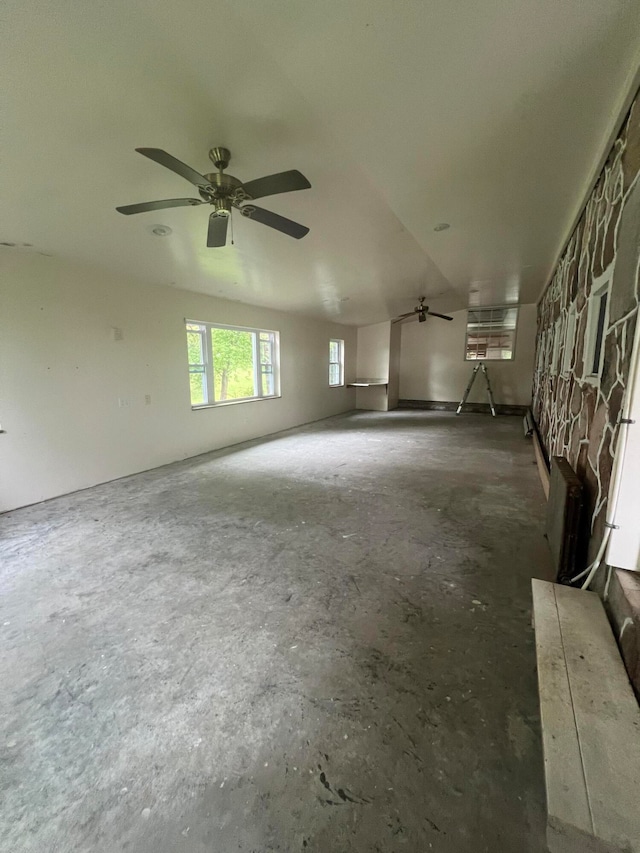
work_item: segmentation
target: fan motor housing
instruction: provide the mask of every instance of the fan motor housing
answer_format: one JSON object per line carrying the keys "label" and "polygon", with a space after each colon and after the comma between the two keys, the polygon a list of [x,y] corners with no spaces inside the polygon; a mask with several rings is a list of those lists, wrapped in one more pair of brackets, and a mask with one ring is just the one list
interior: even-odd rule
{"label": "fan motor housing", "polygon": [[234,176],[219,172],[204,175],[209,182],[214,190],[210,191],[202,189],[199,190],[201,197],[206,201],[210,201],[217,198],[230,198],[234,201],[240,201],[248,196],[242,189],[242,182]]}

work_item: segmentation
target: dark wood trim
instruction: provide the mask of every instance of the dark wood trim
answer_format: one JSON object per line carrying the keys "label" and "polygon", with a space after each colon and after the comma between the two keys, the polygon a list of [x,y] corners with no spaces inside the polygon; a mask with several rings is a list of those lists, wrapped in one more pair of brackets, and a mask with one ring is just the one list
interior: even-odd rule
{"label": "dark wood trim", "polygon": [[545,454],[536,428],[533,433],[533,441],[535,457],[542,486],[547,501],[549,497],[549,489],[550,475],[546,460]]}
{"label": "dark wood trim", "polygon": [[[455,412],[459,404],[458,402],[415,400],[400,399],[398,402],[398,408],[412,409],[422,409],[438,411],[451,411]],[[506,405],[496,404],[496,413],[502,415],[511,415],[523,417],[528,410],[528,406]],[[490,414],[490,408],[488,403],[466,403],[461,416],[467,413],[473,413]]]}

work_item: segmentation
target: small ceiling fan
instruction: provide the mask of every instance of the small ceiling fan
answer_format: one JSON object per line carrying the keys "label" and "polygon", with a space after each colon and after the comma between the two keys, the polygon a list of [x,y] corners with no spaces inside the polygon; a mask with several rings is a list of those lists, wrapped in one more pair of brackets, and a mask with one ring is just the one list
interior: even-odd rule
{"label": "small ceiling fan", "polygon": [[393,323],[397,323],[415,315],[417,315],[420,323],[425,322],[428,314],[449,321],[453,320],[453,317],[435,312],[430,311],[428,306],[424,305],[425,297],[419,297],[419,305],[417,306],[411,311],[400,315],[391,322]]}
{"label": "small ceiling fan", "polygon": [[310,188],[311,184],[298,170],[292,170],[263,177],[243,184],[239,179],[224,172],[231,158],[230,150],[217,146],[209,151],[209,156],[218,171],[210,174],[202,175],[163,150],[154,148],[136,148],[138,152],[183,177],[197,188],[201,198],[188,198],[168,199],[116,207],[117,212],[128,215],[168,208],[209,204],[215,208],[209,219],[207,247],[225,247],[228,224],[232,208],[238,209],[242,215],[297,239],[301,239],[309,232],[309,228],[277,214],[247,202],[270,195]]}

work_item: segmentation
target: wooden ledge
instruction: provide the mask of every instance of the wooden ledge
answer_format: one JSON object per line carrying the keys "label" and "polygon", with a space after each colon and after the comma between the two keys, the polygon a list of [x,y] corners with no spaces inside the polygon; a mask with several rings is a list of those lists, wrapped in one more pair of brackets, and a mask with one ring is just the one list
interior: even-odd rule
{"label": "wooden ledge", "polygon": [[547,839],[550,853],[640,853],[640,712],[601,601],[596,594],[533,579],[533,601],[548,817]]}

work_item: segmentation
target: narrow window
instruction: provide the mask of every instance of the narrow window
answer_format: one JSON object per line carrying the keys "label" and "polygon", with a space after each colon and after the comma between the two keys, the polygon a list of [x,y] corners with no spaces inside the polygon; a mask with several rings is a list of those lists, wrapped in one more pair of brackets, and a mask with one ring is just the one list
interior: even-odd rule
{"label": "narrow window", "polygon": [[275,345],[274,332],[259,332],[259,342],[260,380],[261,395],[265,397],[272,396],[276,394],[274,370],[275,356],[274,349]]}
{"label": "narrow window", "polygon": [[552,356],[551,371],[552,375],[557,375],[558,371],[559,359],[562,336],[562,318],[558,316],[553,328],[553,345]]}
{"label": "narrow window", "polygon": [[209,403],[207,375],[206,338],[206,327],[202,324],[186,323],[187,333],[188,357],[191,401],[192,406],[197,406]]}
{"label": "narrow window", "polygon": [[598,382],[602,372],[608,316],[609,280],[605,284],[594,291],[589,300],[587,320],[586,341],[585,347],[584,366],[587,381]]}
{"label": "narrow window", "polygon": [[604,337],[608,292],[605,292],[600,296],[597,307],[596,332],[595,343],[592,358],[591,373],[595,375],[600,375]]}
{"label": "narrow window", "polygon": [[279,382],[277,356],[278,332],[226,326],[216,324],[186,321],[191,402],[192,408],[279,396]]}
{"label": "narrow window", "polygon": [[331,339],[329,343],[329,386],[340,386],[344,384],[344,341],[340,339]]}
{"label": "narrow window", "polygon": [[517,307],[503,306],[475,308],[468,309],[465,353],[465,360],[509,360],[514,359],[515,339],[518,311]]}
{"label": "narrow window", "polygon": [[569,376],[572,367],[573,359],[573,352],[575,339],[576,319],[576,306],[572,303],[567,315],[567,322],[563,356],[562,371],[563,376]]}

